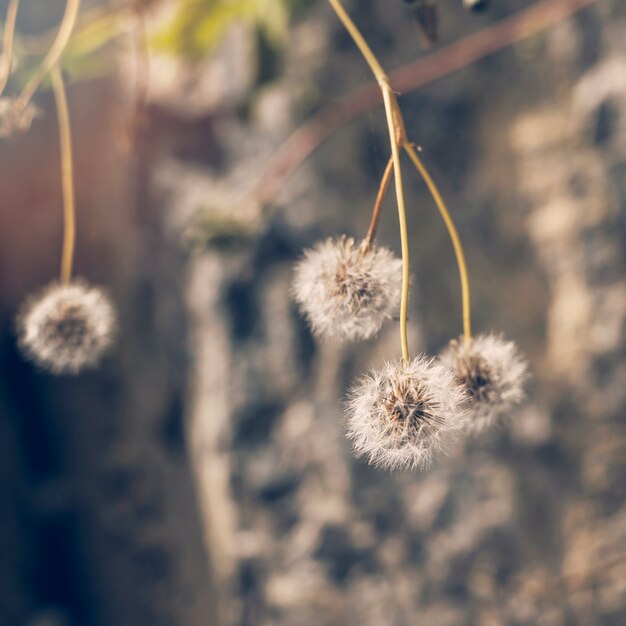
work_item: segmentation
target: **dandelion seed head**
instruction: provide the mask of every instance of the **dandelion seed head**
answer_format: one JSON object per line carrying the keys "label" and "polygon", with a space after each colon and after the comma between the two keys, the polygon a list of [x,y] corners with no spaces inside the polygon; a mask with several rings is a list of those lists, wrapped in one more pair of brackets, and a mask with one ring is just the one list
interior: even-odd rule
{"label": "dandelion seed head", "polygon": [[371,464],[389,469],[428,467],[434,455],[447,450],[465,426],[465,416],[463,405],[466,396],[449,369],[424,356],[418,356],[406,364],[402,361],[387,363],[380,369],[374,369],[360,380],[351,390],[347,405],[347,432],[357,456],[366,456]]}
{"label": "dandelion seed head", "polygon": [[25,132],[29,130],[34,119],[40,115],[40,111],[33,103],[28,103],[24,109],[18,109],[15,99],[6,97],[0,97],[0,138],[7,138],[19,133]]}
{"label": "dandelion seed head", "polygon": [[386,248],[373,245],[367,249],[355,244],[354,239],[343,236],[337,239],[329,238],[307,251],[301,261],[296,265],[293,284],[293,294],[302,311],[308,320],[315,334],[320,337],[348,341],[370,338],[377,333],[386,319],[390,319],[397,310],[401,295],[402,261]]}
{"label": "dandelion seed head", "polygon": [[488,429],[507,413],[524,398],[524,384],[527,378],[527,364],[519,355],[514,343],[494,334],[476,336],[469,344],[463,338],[451,341],[449,346],[440,356],[440,362],[452,370],[458,382],[467,394],[469,410],[468,415],[468,428],[477,432]]}
{"label": "dandelion seed head", "polygon": [[19,345],[25,355],[41,367],[55,373],[77,373],[84,368],[95,365],[112,342],[115,329],[116,317],[114,309],[109,299],[102,290],[79,280],[75,280],[66,285],[54,283],[45,288],[42,292],[27,299],[18,317]]}

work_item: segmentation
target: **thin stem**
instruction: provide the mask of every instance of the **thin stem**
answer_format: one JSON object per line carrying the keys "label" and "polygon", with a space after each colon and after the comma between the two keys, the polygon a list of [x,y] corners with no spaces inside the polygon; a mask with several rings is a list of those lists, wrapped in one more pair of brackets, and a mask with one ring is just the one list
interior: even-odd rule
{"label": "thin stem", "polygon": [[464,338],[467,342],[471,341],[471,312],[470,287],[465,257],[462,245],[455,224],[437,187],[416,151],[414,146],[409,141],[405,140],[402,146],[412,161],[425,182],[435,202],[447,229],[454,248],[460,278],[462,293],[462,305],[463,327]]}
{"label": "thin stem", "polygon": [[60,277],[62,283],[67,284],[71,280],[76,236],[76,220],[72,144],[70,118],[65,88],[61,71],[59,66],[55,66],[51,73],[52,83],[57,111],[60,141],[61,169],[62,179],[64,226],[63,242]]}
{"label": "thin stem", "polygon": [[[125,5],[118,5],[114,7],[98,6],[84,9],[77,18],[77,22],[73,33],[78,36],[83,35],[90,30],[106,30],[109,24],[131,18],[135,11],[134,2],[130,2]],[[58,27],[33,35],[21,35],[19,40],[20,52],[28,56],[42,56],[48,51],[58,32]]]}
{"label": "thin stem", "polygon": [[26,107],[45,78],[55,66],[61,57],[68,43],[75,25],[80,6],[80,0],[67,0],[65,12],[56,37],[50,49],[39,67],[27,83],[15,104],[17,111],[23,111]]}
{"label": "thin stem", "polygon": [[394,167],[393,155],[389,160],[385,169],[379,188],[375,203],[369,228],[366,236],[364,240],[364,248],[369,249],[375,239],[380,219],[382,204],[386,194]]}
{"label": "thin stem", "polygon": [[3,40],[3,55],[0,64],[0,96],[4,92],[10,75],[12,66],[15,29],[18,8],[20,0],[10,0],[7,10]]}
{"label": "thin stem", "polygon": [[328,0],[334,10],[342,23],[356,44],[372,71],[377,80],[386,79],[386,73],[359,30],[350,17],[339,0]]}
{"label": "thin stem", "polygon": [[388,77],[384,70],[359,30],[341,4],[340,0],[328,0],[340,20],[355,42],[377,80],[382,93],[391,145],[393,167],[400,228],[403,267],[400,321],[400,336],[403,359],[406,364],[409,360],[407,325],[407,316],[409,289],[409,257],[408,234],[399,147],[407,139],[402,115],[398,105],[397,99],[390,86]]}
{"label": "thin stem", "polygon": [[410,271],[409,264],[410,260],[409,255],[408,230],[400,159],[399,142],[394,134],[397,130],[396,120],[391,103],[395,100],[388,83],[383,90],[383,95],[388,126],[391,139],[392,156],[394,165],[394,175],[400,230],[403,267],[402,268],[402,286],[400,320],[400,331],[403,359],[406,364],[409,360],[407,324],[407,317]]}

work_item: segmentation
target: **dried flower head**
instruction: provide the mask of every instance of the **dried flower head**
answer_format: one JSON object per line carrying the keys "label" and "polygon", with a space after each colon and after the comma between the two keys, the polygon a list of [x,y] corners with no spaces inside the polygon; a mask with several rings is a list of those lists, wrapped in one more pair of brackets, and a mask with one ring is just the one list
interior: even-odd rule
{"label": "dried flower head", "polygon": [[475,431],[481,431],[489,427],[524,398],[523,386],[527,377],[527,363],[519,356],[515,344],[495,334],[475,336],[469,343],[463,339],[451,341],[448,348],[441,354],[440,361],[452,370],[457,380],[468,395],[469,408],[468,421],[468,428]]}
{"label": "dried flower head", "polygon": [[463,407],[465,395],[449,369],[424,356],[420,356],[407,363],[401,362],[387,363],[379,370],[373,370],[353,387],[347,404],[348,436],[352,441],[356,456],[366,455],[372,464],[390,469],[424,467],[429,466],[434,454],[446,450],[465,426],[465,415]]}
{"label": "dried flower head", "polygon": [[34,119],[40,115],[39,109],[31,103],[28,103],[24,109],[21,109],[16,106],[16,100],[11,98],[3,97],[0,100],[0,138],[6,138],[18,133],[25,132],[29,130]]}
{"label": "dried flower head", "polygon": [[377,333],[385,320],[391,318],[398,308],[401,293],[402,263],[389,249],[373,245],[369,247],[355,245],[354,239],[343,236],[335,240],[329,238],[307,251],[295,269],[293,292],[295,298],[317,336],[345,340],[367,339]]}
{"label": "dried flower head", "polygon": [[110,346],[114,335],[116,318],[114,309],[109,299],[103,291],[82,281],[75,280],[68,284],[53,283],[37,294],[26,301],[18,317],[19,344],[24,354],[40,366],[55,373],[77,373],[82,369],[96,364],[105,350]]}

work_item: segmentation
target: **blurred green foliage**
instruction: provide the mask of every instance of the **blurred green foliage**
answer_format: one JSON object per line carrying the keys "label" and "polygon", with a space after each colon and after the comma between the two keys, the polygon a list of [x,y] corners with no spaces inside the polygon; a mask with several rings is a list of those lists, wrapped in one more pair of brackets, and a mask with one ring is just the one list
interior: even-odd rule
{"label": "blurred green foliage", "polygon": [[[115,67],[115,42],[124,35],[124,15],[117,12],[92,10],[85,13],[84,23],[76,29],[62,57],[62,67],[67,76],[72,80],[83,80],[97,78],[111,73]],[[22,89],[47,52],[59,25],[54,25],[50,29],[37,34],[26,35],[16,32],[14,48],[15,57],[14,66],[10,80],[10,86],[15,90]],[[41,87],[45,90],[50,88],[50,80],[46,79]],[[0,31],[5,25],[0,24]]]}
{"label": "blurred green foliage", "polygon": [[95,78],[109,73],[114,66],[111,56],[105,52],[115,53],[111,44],[122,35],[120,16],[113,13],[109,14],[104,13],[95,19],[87,22],[82,28],[77,30],[68,45],[63,57],[63,67],[72,79],[82,79]]}
{"label": "blurred green foliage", "polygon": [[179,5],[171,21],[154,37],[153,42],[157,48],[185,58],[191,61],[197,61],[205,57],[218,45],[233,24],[237,22],[245,22],[251,24],[257,31],[263,43],[278,50],[285,40],[290,20],[295,13],[316,0],[180,0]]}
{"label": "blurred green foliage", "polygon": [[224,250],[239,246],[255,237],[254,225],[250,223],[208,207],[203,207],[196,214],[191,223],[184,231],[183,238],[185,245],[191,252],[198,253],[210,248],[215,248]]}
{"label": "blurred green foliage", "polygon": [[[299,12],[318,0],[178,0],[171,19],[157,33],[150,37],[150,44],[159,51],[172,54],[190,62],[197,62],[210,55],[234,24],[242,22],[253,26],[256,44],[257,84],[273,78],[278,70],[277,62],[285,44],[290,23]],[[96,78],[111,72],[114,65],[115,42],[127,32],[128,11],[111,11],[96,7],[82,12],[82,25],[77,28],[63,56],[63,67],[72,81]],[[49,31],[24,36],[18,31],[15,42],[16,68],[10,80],[16,89],[21,89],[39,63],[56,31],[54,24]],[[49,80],[42,86],[49,89]],[[0,19],[0,30],[4,27]]]}

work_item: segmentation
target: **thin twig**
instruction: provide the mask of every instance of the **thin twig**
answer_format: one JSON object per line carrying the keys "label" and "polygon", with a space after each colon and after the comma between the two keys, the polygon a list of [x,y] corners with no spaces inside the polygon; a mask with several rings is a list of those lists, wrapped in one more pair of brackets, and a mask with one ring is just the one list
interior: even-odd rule
{"label": "thin twig", "polygon": [[51,76],[57,111],[59,131],[62,180],[64,227],[60,277],[62,283],[67,284],[71,280],[76,233],[75,200],[71,128],[68,104],[61,70],[58,65],[52,69]]}
{"label": "thin twig", "polygon": [[10,0],[7,10],[6,19],[4,27],[3,46],[3,52],[2,59],[0,63],[0,97],[4,91],[10,76],[12,67],[15,29],[18,8],[20,0]]}
{"label": "thin twig", "polygon": [[[132,18],[136,10],[133,1],[123,5],[86,7],[78,16],[74,30],[76,36],[83,35],[91,29],[102,28],[112,22],[122,21]],[[27,56],[41,56],[49,49],[58,32],[58,28],[53,28],[44,32],[33,35],[20,34],[18,41],[20,53]]]}
{"label": "thin twig", "polygon": [[363,249],[366,250],[370,248],[376,236],[377,231],[380,219],[382,204],[388,189],[389,184],[394,165],[393,157],[391,157],[388,162],[383,175],[379,188],[374,206],[370,223],[367,234],[363,241]]}

